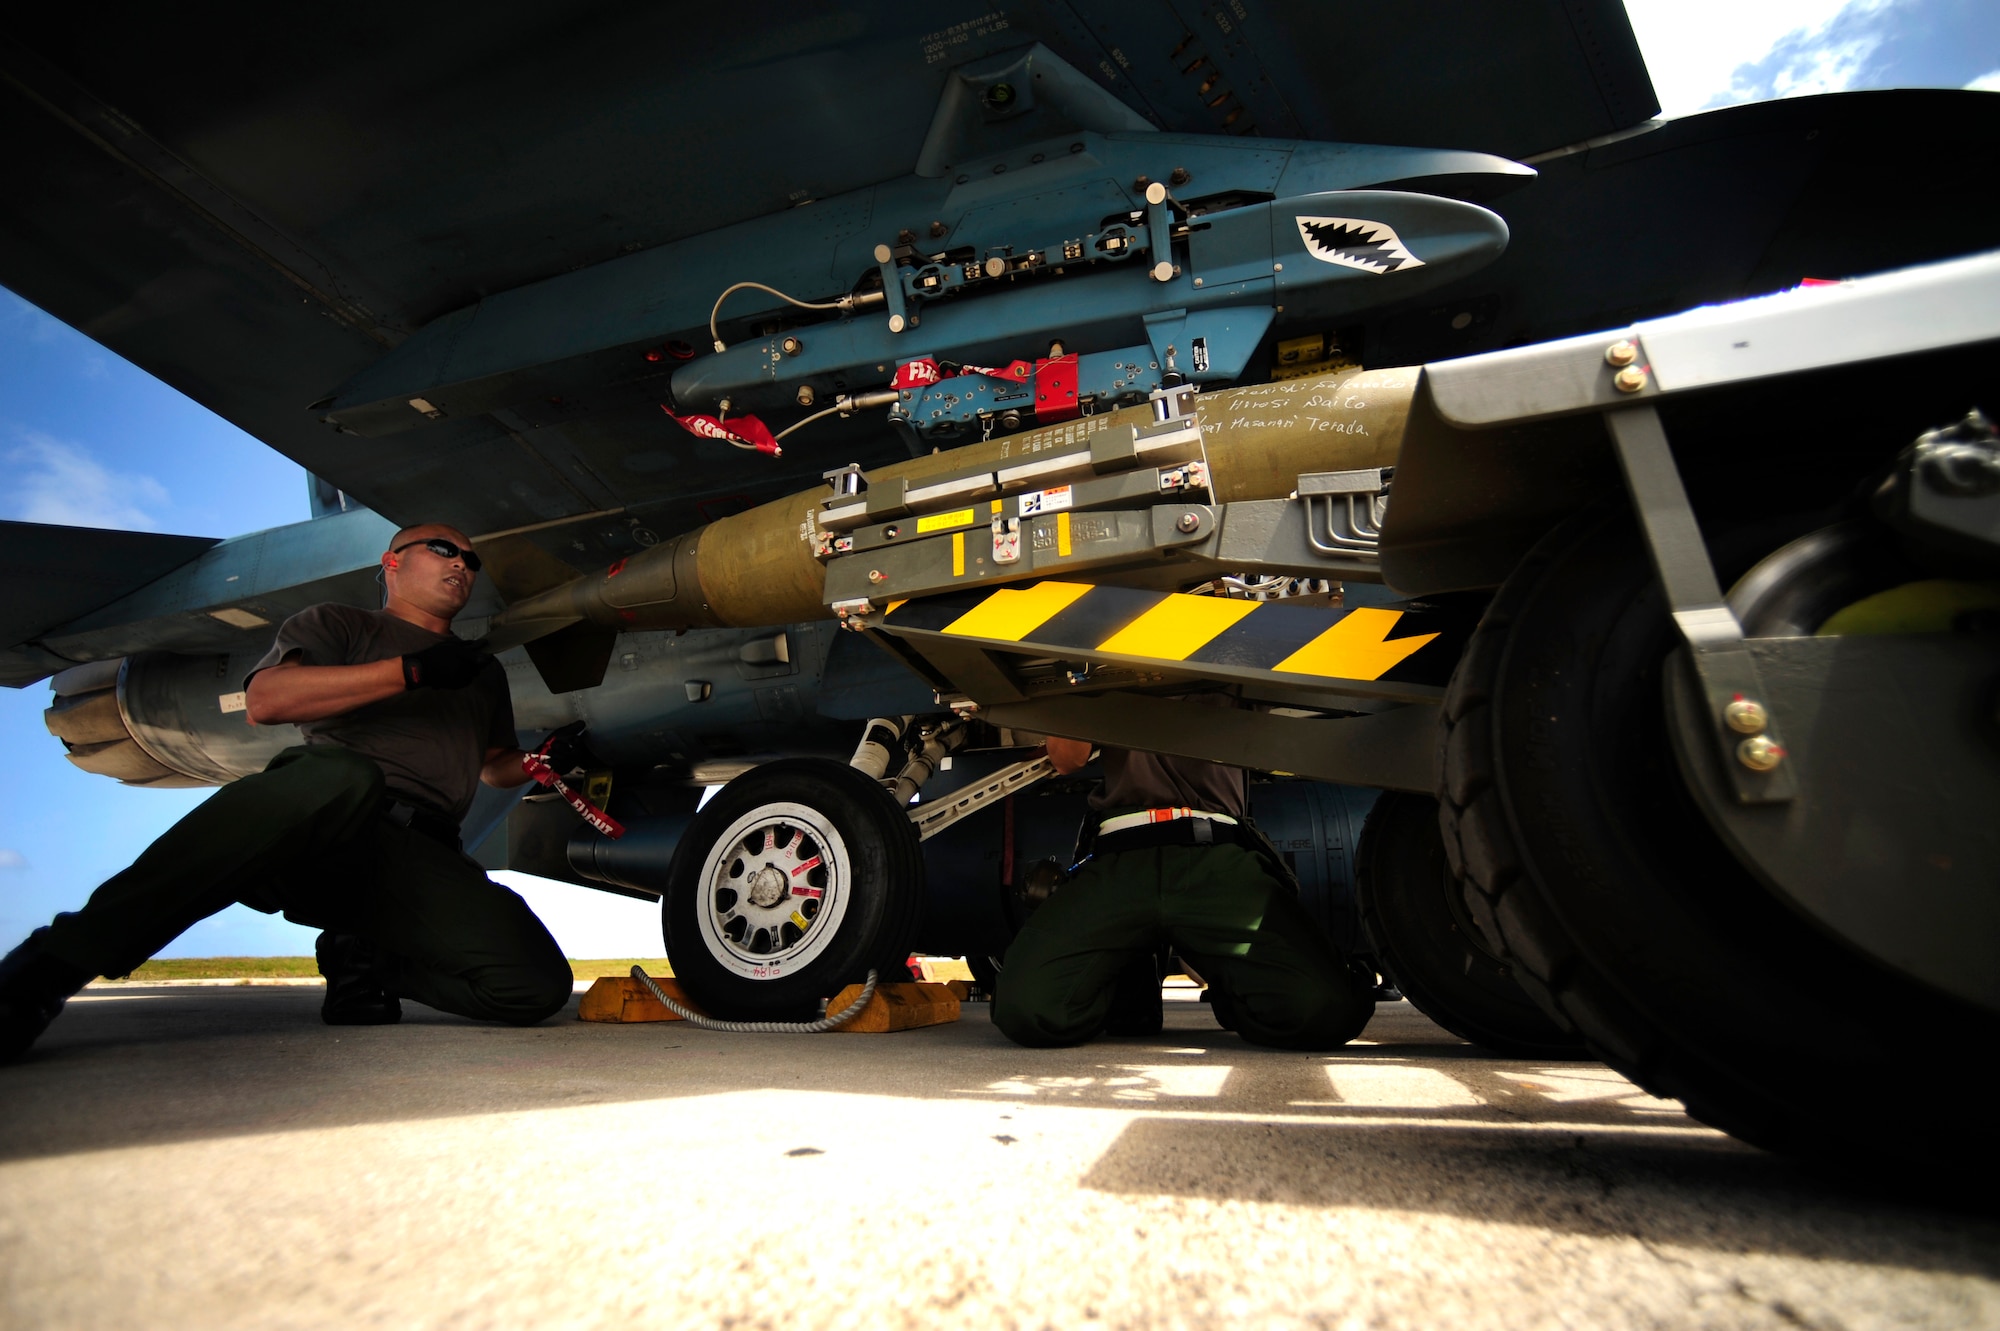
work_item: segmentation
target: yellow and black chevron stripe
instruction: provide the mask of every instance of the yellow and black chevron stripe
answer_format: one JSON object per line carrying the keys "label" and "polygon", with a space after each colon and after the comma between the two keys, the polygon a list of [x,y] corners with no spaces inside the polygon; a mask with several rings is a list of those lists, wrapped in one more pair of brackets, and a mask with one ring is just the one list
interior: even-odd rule
{"label": "yellow and black chevron stripe", "polygon": [[1472,617],[1458,610],[1411,604],[1346,610],[1045,580],[1025,586],[912,599],[891,604],[880,623],[889,632],[929,633],[1017,651],[1082,654],[1132,661],[1221,666],[1267,672],[1303,683],[1316,679],[1390,682],[1443,688],[1472,626]]}

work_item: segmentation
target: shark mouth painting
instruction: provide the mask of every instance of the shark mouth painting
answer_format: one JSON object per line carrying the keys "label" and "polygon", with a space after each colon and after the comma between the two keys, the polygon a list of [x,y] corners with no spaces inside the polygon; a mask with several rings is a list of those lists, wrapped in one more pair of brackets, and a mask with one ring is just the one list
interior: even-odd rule
{"label": "shark mouth painting", "polygon": [[1394,229],[1385,223],[1351,218],[1297,216],[1296,221],[1308,253],[1322,261],[1374,273],[1391,273],[1420,266],[1424,263],[1405,247]]}

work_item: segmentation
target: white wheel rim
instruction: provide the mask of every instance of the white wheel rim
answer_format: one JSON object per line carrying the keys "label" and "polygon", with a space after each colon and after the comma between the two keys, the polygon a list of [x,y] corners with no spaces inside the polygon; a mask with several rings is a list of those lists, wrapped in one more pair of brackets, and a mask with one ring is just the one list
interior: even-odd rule
{"label": "white wheel rim", "polygon": [[736,818],[708,848],[701,870],[697,916],[703,942],[710,955],[736,976],[754,980],[773,980],[798,971],[824,953],[837,934],[851,899],[852,861],[844,840],[823,813],[802,804],[781,802],[762,805]]}

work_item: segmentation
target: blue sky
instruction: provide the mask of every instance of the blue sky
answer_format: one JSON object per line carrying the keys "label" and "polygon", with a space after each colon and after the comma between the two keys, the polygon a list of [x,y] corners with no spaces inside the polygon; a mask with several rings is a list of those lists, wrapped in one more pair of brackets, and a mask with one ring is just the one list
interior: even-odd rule
{"label": "blue sky", "polygon": [[2000,92],[2000,7],[1991,0],[1625,0],[1665,114],[1671,116],[1747,101],[1823,92],[1896,87],[1977,87]]}
{"label": "blue sky", "polygon": [[[67,327],[0,288],[0,518],[227,537],[308,517],[305,476],[297,466]],[[2000,92],[2000,5],[1991,0],[1626,0],[1666,115],[1778,96],[1891,86],[1978,87]],[[0,951],[58,910],[71,908],[206,795],[199,791],[161,792],[128,789],[71,767],[41,721],[48,689],[0,690],[0,832]],[[584,889],[505,875],[530,900],[571,956],[656,955],[660,946],[656,908]],[[238,906],[192,929],[163,954],[189,956],[309,953],[311,933]]]}
{"label": "blue sky", "polygon": [[[307,476],[296,464],[4,289],[0,289],[0,518],[223,537],[308,518]],[[131,861],[153,838],[205,798],[208,792],[136,790],[74,768],[42,721],[49,689],[39,684],[18,690],[0,687],[0,750],[11,758],[0,770],[0,952],[56,911],[79,906],[96,884]],[[586,889],[506,875],[530,900],[572,956],[660,955],[658,909]],[[165,956],[298,955],[312,952],[312,931],[236,906],[198,925],[163,952]]]}

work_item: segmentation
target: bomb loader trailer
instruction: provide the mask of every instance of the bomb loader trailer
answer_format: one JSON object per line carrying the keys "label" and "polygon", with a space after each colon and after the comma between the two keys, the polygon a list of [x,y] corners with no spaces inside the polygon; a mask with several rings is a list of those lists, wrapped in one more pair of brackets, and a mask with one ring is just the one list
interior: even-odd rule
{"label": "bomb loader trailer", "polygon": [[[1969,1106],[1922,1084],[1971,1040],[1992,1040],[2000,1013],[2000,833],[1985,814],[2000,787],[1994,583],[2000,451],[1974,409],[1993,398],[2000,256],[1987,255],[1455,362],[1192,395],[857,474],[710,526],[505,612],[501,633],[836,617],[926,676],[955,716],[1437,798],[1461,913],[1546,1012],[1623,1072],[1746,1140],[1789,1149],[1915,1160],[1990,1150]],[[706,920],[727,922],[741,821],[733,786],[675,856],[668,946],[687,956]],[[765,825],[810,826],[820,851],[841,840],[848,884],[899,871],[887,822],[866,830],[839,792],[760,793]],[[1213,595],[1219,578],[1385,579],[1404,599],[1338,607]],[[1223,687],[1270,710],[1238,714],[1163,697],[1196,686]],[[800,909],[801,939],[830,917]]]}

